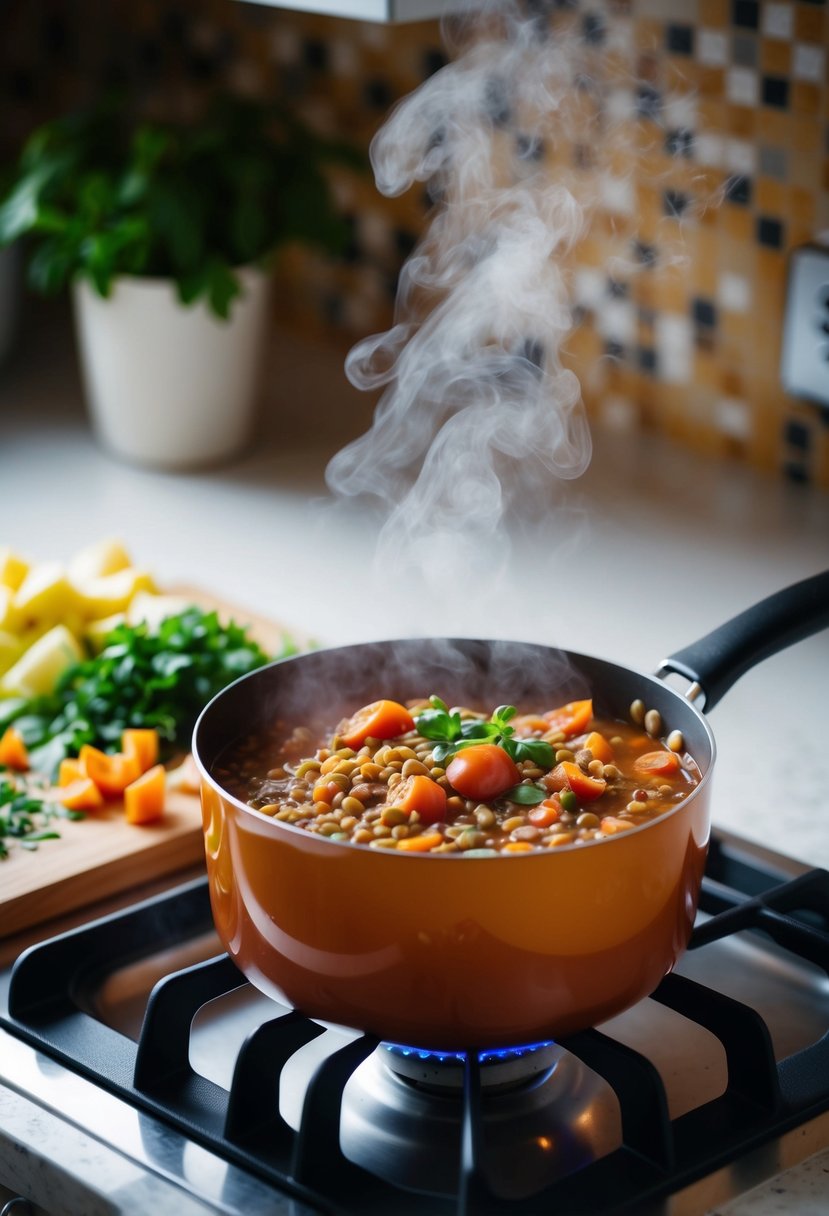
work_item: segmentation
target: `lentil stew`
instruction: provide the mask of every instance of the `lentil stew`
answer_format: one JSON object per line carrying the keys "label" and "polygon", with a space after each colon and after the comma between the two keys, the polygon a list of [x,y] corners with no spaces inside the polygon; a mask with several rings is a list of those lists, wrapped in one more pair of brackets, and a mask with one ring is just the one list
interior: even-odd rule
{"label": "lentil stew", "polygon": [[702,778],[678,730],[664,735],[661,714],[634,700],[627,721],[594,716],[592,699],[575,701],[550,709],[517,710],[504,704],[490,714],[479,708],[449,707],[436,696],[403,704],[387,700],[373,702],[332,726],[292,725],[280,720],[238,742],[220,757],[212,776],[236,798],[270,817],[328,838],[380,850],[475,857],[524,853],[602,841],[658,818],[687,797]]}

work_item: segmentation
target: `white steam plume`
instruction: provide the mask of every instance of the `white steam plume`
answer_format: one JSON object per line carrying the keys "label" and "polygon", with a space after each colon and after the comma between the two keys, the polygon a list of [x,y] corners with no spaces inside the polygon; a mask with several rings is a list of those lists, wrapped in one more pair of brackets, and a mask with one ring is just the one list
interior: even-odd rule
{"label": "white steam plume", "polygon": [[591,443],[576,377],[561,365],[560,349],[572,326],[570,298],[560,263],[584,228],[584,211],[564,177],[553,181],[540,161],[544,143],[571,125],[582,100],[574,83],[576,61],[585,51],[574,32],[547,37],[536,16],[516,4],[499,4],[495,12],[474,15],[476,39],[467,51],[429,79],[395,109],[371,145],[377,187],[387,196],[399,195],[416,182],[428,182],[438,205],[428,232],[401,272],[394,327],[355,345],[345,364],[349,380],[362,389],[384,389],[371,429],[332,458],[326,471],[329,487],[341,496],[376,495],[389,509],[376,556],[385,571],[408,565],[428,572],[439,586],[450,569],[457,573],[460,538],[470,573],[495,573],[494,552],[508,553],[508,546],[491,544],[511,517],[549,506],[550,484],[580,475],[590,461]]}

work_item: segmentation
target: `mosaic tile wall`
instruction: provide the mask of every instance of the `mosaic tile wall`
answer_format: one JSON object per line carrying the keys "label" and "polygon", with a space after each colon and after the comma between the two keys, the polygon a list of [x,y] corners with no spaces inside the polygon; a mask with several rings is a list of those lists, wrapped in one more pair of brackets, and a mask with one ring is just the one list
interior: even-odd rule
{"label": "mosaic tile wall", "polygon": [[[655,428],[710,456],[741,459],[797,482],[829,488],[829,409],[788,397],[780,385],[779,364],[789,251],[829,231],[829,12],[825,0],[609,0],[607,4],[537,3],[539,14],[568,8],[587,50],[604,58],[600,107],[638,152],[625,166],[598,157],[588,141],[558,141],[554,153],[544,149],[551,171],[566,169],[595,202],[591,226],[570,260],[577,325],[567,343],[566,358],[579,376],[589,413],[607,426]],[[394,103],[447,62],[437,22],[384,26],[298,14],[230,0],[135,0],[129,5],[6,0],[0,34],[0,90],[3,108],[2,148],[8,152],[32,125],[115,78],[181,109],[201,93],[218,87],[285,96],[320,131],[348,136],[365,149]],[[426,229],[431,203],[425,191],[413,190],[395,200],[380,196],[370,177],[339,176],[336,191],[353,229],[351,245],[337,265],[293,250],[280,266],[279,322],[312,330],[341,347],[390,325],[399,269]]]}

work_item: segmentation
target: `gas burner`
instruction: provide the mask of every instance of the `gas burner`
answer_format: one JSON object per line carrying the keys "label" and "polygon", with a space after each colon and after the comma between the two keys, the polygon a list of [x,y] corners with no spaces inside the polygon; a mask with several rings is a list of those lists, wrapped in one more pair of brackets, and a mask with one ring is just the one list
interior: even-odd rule
{"label": "gas burner", "polygon": [[[425,1089],[462,1091],[467,1053],[428,1050],[384,1042],[379,1049],[386,1066],[397,1075]],[[482,1050],[478,1054],[482,1090],[490,1092],[516,1087],[538,1077],[539,1073],[548,1073],[560,1054],[552,1040],[510,1048]]]}
{"label": "gas burner", "polygon": [[[612,1151],[622,1143],[618,1104],[610,1087],[575,1057],[550,1041],[507,1050],[479,1052],[485,1159],[490,1186],[505,1199],[520,1200]],[[358,1067],[344,1089],[340,1142],[346,1157],[396,1186],[437,1195],[454,1195],[458,1190],[465,1054],[460,1052],[434,1052],[384,1043]]]}

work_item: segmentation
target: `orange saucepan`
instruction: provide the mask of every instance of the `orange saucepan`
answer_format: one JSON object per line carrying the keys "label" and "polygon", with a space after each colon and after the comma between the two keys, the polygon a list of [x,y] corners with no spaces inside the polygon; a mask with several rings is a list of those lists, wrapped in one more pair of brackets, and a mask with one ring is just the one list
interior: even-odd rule
{"label": "orange saucepan", "polygon": [[[206,860],[214,922],[225,948],[254,986],[315,1018],[366,1030],[387,1041],[443,1050],[501,1047],[559,1037],[609,1018],[649,994],[685,951],[693,923],[709,837],[714,740],[706,720],[690,699],[656,678],[599,659],[531,644],[463,639],[410,639],[319,650],[273,664],[235,682],[208,704],[195,728],[194,751],[201,773]],[[325,709],[331,720],[381,696],[403,701],[437,690],[454,703],[548,705],[591,694],[599,714],[624,719],[634,699],[660,712],[666,733],[678,728],[703,778],[686,799],[658,820],[603,841],[529,853],[478,857],[376,851],[346,842],[334,842],[264,815],[225,792],[212,774],[230,745],[277,717],[303,723]],[[772,596],[663,663],[660,672],[681,672],[703,695],[708,709],[750,665],[829,623],[829,571]]]}

